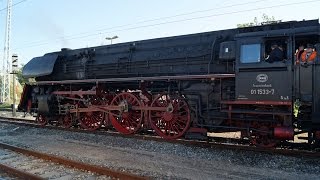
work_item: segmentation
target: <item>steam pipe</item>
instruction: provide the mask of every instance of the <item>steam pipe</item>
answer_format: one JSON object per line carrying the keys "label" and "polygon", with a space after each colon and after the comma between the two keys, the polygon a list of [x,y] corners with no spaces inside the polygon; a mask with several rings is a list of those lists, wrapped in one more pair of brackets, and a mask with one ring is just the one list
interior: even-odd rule
{"label": "steam pipe", "polygon": [[210,60],[208,64],[208,74],[210,74],[210,66],[213,60],[214,54],[214,47],[217,39],[216,37],[212,43],[211,48],[211,55]]}

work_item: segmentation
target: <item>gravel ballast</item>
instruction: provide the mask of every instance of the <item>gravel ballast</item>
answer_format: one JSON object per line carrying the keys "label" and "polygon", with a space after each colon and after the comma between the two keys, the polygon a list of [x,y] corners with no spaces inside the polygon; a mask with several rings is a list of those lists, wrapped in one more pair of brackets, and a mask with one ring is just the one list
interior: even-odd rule
{"label": "gravel ballast", "polygon": [[187,146],[180,144],[142,140],[104,135],[100,135],[57,130],[26,127],[10,124],[0,123],[0,132],[1,142],[21,147],[25,147],[39,151],[69,158],[73,160],[77,160],[88,163],[105,166],[117,170],[130,172],[141,175],[164,179],[266,179],[320,179],[320,166],[319,159],[288,157],[280,155],[273,155],[264,153],[229,150],[213,149]]}

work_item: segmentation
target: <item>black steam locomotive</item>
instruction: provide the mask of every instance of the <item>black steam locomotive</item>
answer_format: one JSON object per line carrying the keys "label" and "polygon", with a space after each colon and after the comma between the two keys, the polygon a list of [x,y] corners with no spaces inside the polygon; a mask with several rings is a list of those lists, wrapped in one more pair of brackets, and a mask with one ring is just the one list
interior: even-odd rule
{"label": "black steam locomotive", "polygon": [[[308,133],[309,142],[315,144],[320,140],[320,80],[319,57],[312,63],[304,64],[296,63],[296,51],[300,45],[313,44],[316,50],[320,51],[319,47],[320,37],[320,26],[318,20],[304,21],[280,22],[251,27],[225,30],[180,36],[147,40],[72,50],[64,49],[58,52],[48,53],[41,57],[34,58],[23,68],[23,76],[27,78],[35,78],[35,82],[25,85],[19,107],[27,112],[36,113],[38,123],[43,124],[56,122],[67,128],[78,125],[87,130],[96,130],[102,126],[111,127],[124,134],[132,134],[142,132],[154,132],[164,138],[170,139],[184,137],[192,138],[206,136],[208,132],[223,132],[240,131],[242,137],[250,139],[252,143],[262,146],[275,146],[278,142],[293,139],[294,135],[301,133]],[[271,50],[271,46],[275,41],[280,45],[284,54],[283,60],[271,63],[265,60]]]}

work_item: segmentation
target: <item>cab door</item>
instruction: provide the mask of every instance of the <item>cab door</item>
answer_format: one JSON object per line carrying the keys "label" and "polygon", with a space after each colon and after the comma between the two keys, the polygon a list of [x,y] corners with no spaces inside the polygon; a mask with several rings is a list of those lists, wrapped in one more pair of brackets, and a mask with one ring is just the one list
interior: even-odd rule
{"label": "cab door", "polygon": [[[302,106],[306,106],[311,107],[311,119],[313,124],[320,124],[320,63],[319,54],[316,59],[313,63],[305,64],[300,63],[295,65],[295,83],[298,87],[296,89],[296,96],[299,101],[300,101]],[[318,43],[315,48],[320,50],[320,44]],[[310,110],[308,113],[310,114]]]}

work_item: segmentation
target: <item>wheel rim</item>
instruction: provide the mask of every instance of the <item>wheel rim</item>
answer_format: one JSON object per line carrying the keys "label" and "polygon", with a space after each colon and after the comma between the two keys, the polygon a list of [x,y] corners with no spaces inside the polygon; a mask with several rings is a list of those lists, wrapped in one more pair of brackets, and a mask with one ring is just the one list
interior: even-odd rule
{"label": "wheel rim", "polygon": [[47,118],[43,115],[40,114],[37,118],[37,123],[41,125],[41,126],[45,126],[48,122]]}
{"label": "wheel rim", "polygon": [[136,96],[130,93],[124,92],[115,96],[111,102],[112,107],[113,106],[120,106],[124,107],[124,110],[120,111],[112,111],[109,115],[109,119],[114,128],[119,132],[125,134],[132,134],[136,132],[140,129],[142,122],[143,112],[140,110],[134,110],[130,108],[134,106],[136,107],[140,107],[141,103]]}
{"label": "wheel rim", "polygon": [[188,105],[185,100],[184,100],[178,96],[168,95],[160,95],[152,102],[151,107],[166,107],[166,111],[150,111],[149,116],[150,124],[157,134],[162,137],[166,139],[175,139],[181,137],[186,131],[190,125],[190,111]]}
{"label": "wheel rim", "polygon": [[62,117],[62,126],[65,128],[70,128],[73,124],[73,118],[71,114],[68,114]]}
{"label": "wheel rim", "polygon": [[103,122],[104,118],[103,112],[88,112],[84,113],[81,113],[80,116],[80,126],[84,129],[91,131],[98,130],[96,129],[100,128]]}

